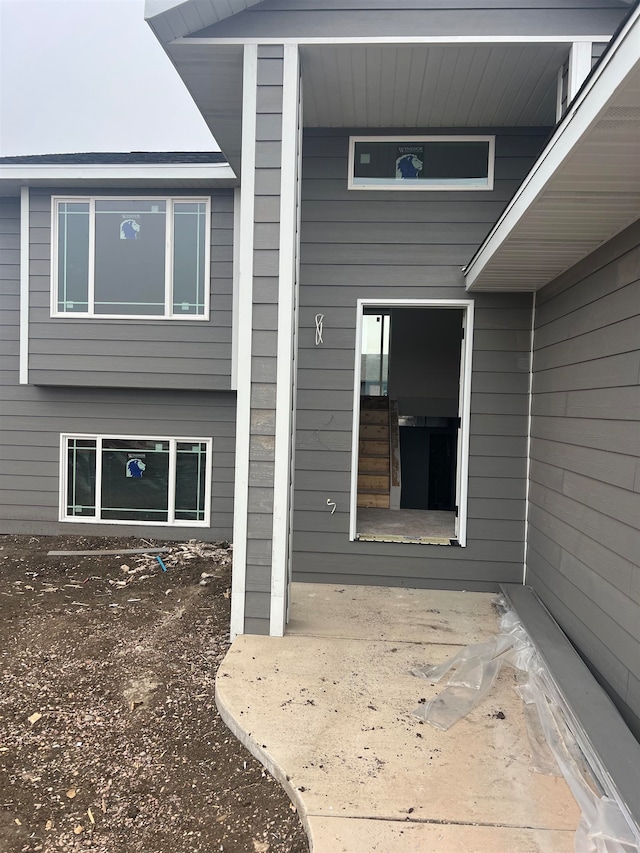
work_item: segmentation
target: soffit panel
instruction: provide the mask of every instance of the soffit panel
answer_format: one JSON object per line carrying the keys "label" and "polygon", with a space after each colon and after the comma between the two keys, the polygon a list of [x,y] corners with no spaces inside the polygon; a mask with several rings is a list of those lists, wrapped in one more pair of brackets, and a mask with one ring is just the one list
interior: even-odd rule
{"label": "soffit panel", "polygon": [[243,47],[239,45],[191,45],[181,42],[167,45],[167,51],[178,69],[183,80],[227,160],[236,174],[240,175],[242,121],[242,107]]}
{"label": "soffit panel", "polygon": [[578,262],[640,217],[640,61],[635,71],[625,82],[607,108],[549,181],[546,188],[531,205],[499,249],[489,261],[471,289],[476,290],[537,290]]}
{"label": "soffit panel", "polygon": [[434,44],[428,45],[336,45],[302,46],[301,54],[304,94],[304,123],[306,127],[444,127],[549,126],[555,123],[557,72],[568,53],[568,44]]}
{"label": "soffit panel", "polygon": [[147,0],[145,7],[145,17],[158,38],[165,45],[172,40],[190,35],[227,18],[242,12],[262,1],[260,0],[189,0],[171,3],[171,0]]}

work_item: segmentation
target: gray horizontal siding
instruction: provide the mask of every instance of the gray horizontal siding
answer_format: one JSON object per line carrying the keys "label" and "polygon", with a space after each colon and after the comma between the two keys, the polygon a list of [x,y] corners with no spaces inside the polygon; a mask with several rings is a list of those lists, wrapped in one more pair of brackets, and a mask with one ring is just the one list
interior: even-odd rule
{"label": "gray horizontal siding", "polygon": [[[496,189],[492,192],[470,193],[425,192],[417,193],[347,191],[348,131],[307,131],[304,141],[302,211],[293,572],[296,580],[490,590],[503,581],[522,581],[532,297],[527,294],[476,294],[475,299],[467,548],[348,541],[356,307],[357,298],[467,298],[460,267],[469,260],[530,167],[547,135],[546,130],[507,130],[496,137]],[[323,345],[315,347],[315,313],[324,313]],[[336,501],[336,511],[331,516],[326,501]]]}
{"label": "gray horizontal siding", "polygon": [[[233,190],[216,190],[211,197],[211,232],[210,317],[202,321],[162,320],[110,320],[50,317],[51,211],[51,192],[35,189],[31,194],[30,217],[30,337],[29,381],[37,385],[107,387],[154,389],[229,390],[231,371],[233,201]],[[144,189],[139,194],[154,195]],[[92,194],[106,194],[98,190]],[[135,190],[125,195],[136,195]]]}
{"label": "gray horizontal siding", "polygon": [[[0,375],[0,532],[54,534],[138,535],[169,539],[175,538],[230,539],[232,531],[235,445],[235,395],[229,392],[203,393],[180,389],[171,392],[145,389],[132,390],[108,388],[40,387],[18,384],[19,340],[19,266],[5,262],[6,254],[0,250],[0,339],[5,347]],[[58,522],[59,457],[60,434],[67,432],[181,436],[213,438],[211,528],[168,528],[128,525],[75,524]],[[19,248],[19,199],[1,199],[0,204],[0,242],[15,249]],[[80,361],[83,357],[76,340],[68,344],[77,349]]]}
{"label": "gray horizontal siding", "polygon": [[[228,393],[204,394],[188,391],[169,392],[110,389],[40,388],[32,386],[8,386],[3,389],[0,404],[2,408],[0,456],[0,523],[4,532],[76,533],[150,535],[161,538],[230,539],[232,532],[235,432],[235,395]],[[166,528],[129,525],[72,524],[58,522],[59,435],[66,432],[78,432],[152,436],[157,435],[213,438],[212,475],[212,511],[210,528]]]}
{"label": "gray horizontal siding", "polygon": [[481,10],[473,0],[465,0],[444,4],[435,0],[407,0],[397,3],[357,0],[325,2],[321,0],[264,0],[260,4],[195,33],[194,37],[259,37],[280,38],[302,36],[326,37],[337,36],[409,36],[422,32],[438,36],[474,33],[488,35],[566,34],[571,35],[613,32],[625,7],[621,2],[602,0],[565,0],[552,6],[539,0],[493,0],[483,3]]}
{"label": "gray horizontal siding", "polygon": [[533,586],[574,644],[603,681],[637,735],[640,731],[640,698],[636,687],[640,674],[640,437],[638,426],[640,416],[640,221],[537,294],[532,414],[531,479],[527,566],[527,582]]}

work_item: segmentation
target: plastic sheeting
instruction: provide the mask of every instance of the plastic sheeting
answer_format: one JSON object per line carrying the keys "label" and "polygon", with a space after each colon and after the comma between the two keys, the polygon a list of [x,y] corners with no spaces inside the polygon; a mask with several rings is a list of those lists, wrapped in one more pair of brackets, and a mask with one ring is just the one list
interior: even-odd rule
{"label": "plastic sheeting", "polygon": [[561,696],[517,615],[508,605],[503,595],[494,600],[502,615],[499,634],[490,641],[467,646],[450,660],[438,666],[426,666],[412,670],[413,674],[437,683],[449,673],[448,685],[438,696],[416,708],[414,714],[439,730],[446,731],[479,704],[491,689],[502,666],[509,665],[519,671],[517,691],[525,704],[525,717],[532,754],[532,767],[534,771],[563,776],[580,808],[581,817],[575,836],[575,853],[640,853],[640,829],[615,796],[615,791],[609,791],[593,770],[597,763],[584,754],[568,725]]}

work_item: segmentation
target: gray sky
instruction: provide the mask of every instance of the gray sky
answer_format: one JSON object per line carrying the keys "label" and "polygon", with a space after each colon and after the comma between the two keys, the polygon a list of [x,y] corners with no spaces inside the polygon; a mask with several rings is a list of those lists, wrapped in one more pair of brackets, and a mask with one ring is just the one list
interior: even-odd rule
{"label": "gray sky", "polygon": [[143,18],[144,0],[0,0],[0,155],[76,152],[80,151],[179,150],[214,150],[218,148],[178,75]]}

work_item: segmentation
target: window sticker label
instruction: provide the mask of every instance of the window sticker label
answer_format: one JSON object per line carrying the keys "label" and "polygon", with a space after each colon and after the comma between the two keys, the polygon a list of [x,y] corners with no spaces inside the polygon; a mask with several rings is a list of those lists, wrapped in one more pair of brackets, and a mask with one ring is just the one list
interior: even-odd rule
{"label": "window sticker label", "polygon": [[137,240],[140,233],[140,223],[133,218],[127,218],[122,221],[120,225],[120,240]]}
{"label": "window sticker label", "polygon": [[139,457],[137,458],[129,458],[126,464],[126,478],[142,478],[143,474],[146,469],[146,463]]}
{"label": "window sticker label", "polygon": [[396,178],[403,179],[414,179],[418,177],[424,166],[424,146],[418,145],[400,145],[397,147],[396,168]]}

